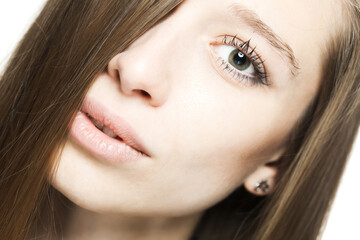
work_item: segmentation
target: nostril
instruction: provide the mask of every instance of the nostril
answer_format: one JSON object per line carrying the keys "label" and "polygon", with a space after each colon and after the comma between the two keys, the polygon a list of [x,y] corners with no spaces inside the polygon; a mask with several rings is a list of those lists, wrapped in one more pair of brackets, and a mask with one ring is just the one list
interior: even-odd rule
{"label": "nostril", "polygon": [[141,94],[146,97],[150,97],[150,94],[143,90],[141,90]]}
{"label": "nostril", "polygon": [[138,92],[143,96],[147,98],[151,98],[150,94],[143,90],[134,90]]}

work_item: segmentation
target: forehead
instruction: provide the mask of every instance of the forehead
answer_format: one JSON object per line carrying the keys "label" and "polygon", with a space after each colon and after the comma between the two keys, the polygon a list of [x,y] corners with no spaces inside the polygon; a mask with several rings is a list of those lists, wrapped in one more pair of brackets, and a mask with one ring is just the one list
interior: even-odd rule
{"label": "forehead", "polygon": [[299,64],[300,72],[304,75],[303,78],[311,78],[319,80],[321,72],[320,71],[324,56],[327,51],[329,40],[335,36],[340,18],[340,1],[326,0],[263,0],[261,1],[237,1],[240,2],[246,2],[247,6],[257,12],[260,17],[291,47]]}
{"label": "forehead", "polygon": [[338,25],[338,21],[341,15],[342,10],[341,5],[342,0],[338,1],[336,0],[210,0],[187,0],[184,2],[195,2],[203,11],[224,10],[224,8],[233,4],[239,4],[257,13],[260,17],[263,20],[270,26],[280,34],[285,33],[285,36],[292,28],[295,32],[298,31],[327,32],[332,29],[334,25]]}
{"label": "forehead", "polygon": [[[341,26],[337,23],[341,22],[341,1],[331,0],[213,0],[209,1],[205,0],[188,0],[191,1],[196,1],[203,5],[216,6],[216,9],[223,10],[229,6],[237,4],[255,12],[258,16],[278,34],[291,42],[301,37],[299,34],[308,34],[314,37],[320,37],[328,36],[330,32],[335,32],[337,27]],[[207,11],[206,7],[201,9]]]}
{"label": "forehead", "polygon": [[341,20],[340,14],[341,10],[340,1],[326,0],[282,0],[242,1],[233,1],[246,4],[250,8],[257,12],[260,17],[283,39],[286,40],[297,54],[295,55],[301,56],[304,49],[304,42],[307,46],[305,49],[317,50],[313,46],[319,46],[318,50],[325,50],[324,48],[330,37],[334,36]]}

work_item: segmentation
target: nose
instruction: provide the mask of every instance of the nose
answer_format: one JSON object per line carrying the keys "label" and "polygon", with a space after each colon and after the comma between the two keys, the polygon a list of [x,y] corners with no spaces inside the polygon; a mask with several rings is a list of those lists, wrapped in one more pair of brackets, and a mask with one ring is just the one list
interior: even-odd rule
{"label": "nose", "polygon": [[165,103],[170,93],[170,81],[168,71],[168,63],[166,53],[167,49],[162,36],[162,41],[158,40],[160,33],[159,31],[153,32],[150,29],[151,32],[144,35],[134,42],[128,49],[123,52],[118,54],[111,59],[108,65],[108,72],[111,77],[119,81],[121,91],[125,96],[135,98],[140,98],[148,102],[151,106],[158,107]]}

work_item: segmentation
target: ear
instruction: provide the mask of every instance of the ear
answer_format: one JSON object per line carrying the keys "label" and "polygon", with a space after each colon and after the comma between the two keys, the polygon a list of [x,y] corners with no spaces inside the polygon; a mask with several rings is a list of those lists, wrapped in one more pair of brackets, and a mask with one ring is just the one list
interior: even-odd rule
{"label": "ear", "polygon": [[276,183],[275,181],[278,173],[277,164],[274,164],[281,156],[285,149],[282,149],[275,154],[274,154],[272,158],[264,164],[259,166],[256,170],[247,177],[244,182],[244,186],[247,191],[255,195],[260,196],[264,196],[269,194],[273,192],[275,188]]}
{"label": "ear", "polygon": [[263,165],[259,167],[254,172],[245,179],[244,184],[245,189],[249,192],[255,195],[262,196],[268,195],[268,194],[272,193],[275,187],[275,181],[277,173],[277,169],[274,167],[266,165]]}

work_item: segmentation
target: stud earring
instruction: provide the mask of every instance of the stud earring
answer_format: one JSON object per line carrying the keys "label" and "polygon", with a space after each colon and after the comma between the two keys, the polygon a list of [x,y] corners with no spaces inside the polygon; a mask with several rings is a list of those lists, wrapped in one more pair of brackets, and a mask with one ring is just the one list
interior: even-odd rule
{"label": "stud earring", "polygon": [[265,193],[270,189],[268,188],[270,188],[268,183],[267,180],[263,180],[257,183],[256,184],[254,190],[257,192],[261,191]]}

